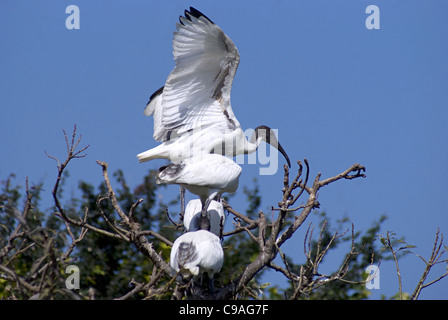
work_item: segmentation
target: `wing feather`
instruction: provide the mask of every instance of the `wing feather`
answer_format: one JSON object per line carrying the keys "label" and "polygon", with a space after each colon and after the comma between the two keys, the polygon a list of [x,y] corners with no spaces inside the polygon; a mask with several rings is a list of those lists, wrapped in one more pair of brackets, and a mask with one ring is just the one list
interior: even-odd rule
{"label": "wing feather", "polygon": [[204,128],[212,126],[223,131],[239,127],[239,123],[235,117],[230,104],[230,94],[233,81],[239,62],[239,54],[231,39],[213,22],[194,8],[190,8],[190,12],[185,10],[185,17],[180,17],[173,36],[173,52],[175,63],[175,67],[168,77],[163,90],[161,106],[161,115],[163,130],[159,130],[158,135],[153,138],[159,141],[164,141],[168,131],[175,131],[177,135],[195,128]]}

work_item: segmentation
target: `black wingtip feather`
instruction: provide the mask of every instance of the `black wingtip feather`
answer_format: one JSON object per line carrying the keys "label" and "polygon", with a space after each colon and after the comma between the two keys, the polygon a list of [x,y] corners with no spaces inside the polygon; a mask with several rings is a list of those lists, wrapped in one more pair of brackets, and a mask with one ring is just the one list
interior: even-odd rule
{"label": "black wingtip feather", "polygon": [[182,21],[183,16],[179,16],[179,22],[181,25],[185,25],[184,24]]}
{"label": "black wingtip feather", "polygon": [[146,106],[157,96],[163,92],[164,86],[163,86],[157,90],[150,96],[149,100],[146,105]]}
{"label": "black wingtip feather", "polygon": [[191,21],[190,15],[191,13],[187,10],[185,8],[184,13],[184,15],[187,20]]}
{"label": "black wingtip feather", "polygon": [[190,15],[196,18],[200,18],[201,16],[205,18],[210,22],[214,24],[214,22],[204,14],[198,10],[193,7],[190,6],[190,11],[185,10],[185,17],[189,20],[191,21],[191,18],[188,16]]}

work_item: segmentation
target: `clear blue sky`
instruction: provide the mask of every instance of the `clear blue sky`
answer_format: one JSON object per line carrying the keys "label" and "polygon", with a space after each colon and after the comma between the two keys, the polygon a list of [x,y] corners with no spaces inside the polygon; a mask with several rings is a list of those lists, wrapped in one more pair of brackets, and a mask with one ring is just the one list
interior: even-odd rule
{"label": "clear blue sky", "polygon": [[[352,0],[326,1],[107,1],[21,1],[3,0],[0,4],[0,151],[0,178],[4,178],[11,172],[17,173],[17,181],[23,183],[27,175],[32,183],[44,181],[46,190],[44,201],[50,202],[50,191],[56,175],[55,162],[45,157],[44,150],[63,159],[66,151],[61,129],[70,131],[76,123],[85,143],[91,145],[86,158],[72,163],[69,169],[73,191],[79,179],[98,185],[102,177],[96,159],[108,162],[112,170],[122,168],[131,186],[137,185],[150,168],[157,168],[163,161],[138,164],[136,154],[156,145],[152,137],[152,119],[143,116],[143,110],[150,94],[162,85],[173,66],[171,39],[179,15],[191,5],[205,13],[231,37],[240,52],[241,60],[232,91],[232,108],[244,129],[264,124],[278,129],[280,141],[293,161],[308,158],[311,168],[311,178],[321,171],[323,178],[337,174],[357,161],[367,167],[367,178],[354,181],[341,181],[321,189],[319,201],[332,220],[348,217],[357,230],[365,230],[382,215],[389,216],[382,231],[392,230],[416,246],[415,252],[426,257],[430,254],[437,226],[448,236],[448,210],[446,205],[448,173],[448,40],[448,1],[408,1]],[[258,176],[259,165],[244,165],[239,192],[231,201],[235,208],[245,209],[242,186],[251,186],[253,177],[257,177],[263,197],[262,209],[267,213],[281,199],[282,171],[273,176]],[[401,263],[404,291],[412,292],[425,267],[418,257],[408,255]],[[382,263],[381,268],[381,289],[372,291],[372,298],[394,295],[398,289],[393,263]],[[422,291],[421,299],[448,299],[448,285],[446,280]],[[76,4],[80,10],[80,30],[68,30],[65,25],[67,5]],[[380,10],[380,30],[368,30],[365,25],[367,5],[376,4]],[[286,254],[301,254],[304,231],[299,231],[286,248]],[[162,196],[169,200],[179,189],[172,185]],[[275,282],[279,277],[272,271],[265,281]],[[339,263],[341,257],[331,257],[327,263]],[[434,272],[440,275],[447,267],[442,266]],[[304,262],[300,255],[295,261]],[[318,222],[316,216],[308,221]]]}

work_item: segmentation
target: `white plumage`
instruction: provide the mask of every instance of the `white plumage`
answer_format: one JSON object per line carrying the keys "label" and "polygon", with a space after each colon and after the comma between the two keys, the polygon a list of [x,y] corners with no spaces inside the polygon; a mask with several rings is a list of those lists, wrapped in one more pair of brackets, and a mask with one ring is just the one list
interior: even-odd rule
{"label": "white plumage", "polygon": [[220,271],[223,264],[224,254],[219,237],[212,233],[206,230],[199,230],[197,231],[185,233],[176,239],[171,250],[170,257],[170,263],[171,275],[174,276],[179,273],[185,278],[191,276],[198,276],[207,273],[211,281],[213,278],[214,274]]}
{"label": "white plumage", "polygon": [[174,184],[179,184],[194,194],[198,195],[201,201],[202,205],[203,214],[205,214],[209,204],[214,198],[225,192],[234,193],[237,189],[242,168],[232,160],[224,156],[213,154],[204,154],[199,157],[195,157],[184,160],[178,163],[173,163],[160,168],[157,177],[157,183]]}
{"label": "white plumage", "polygon": [[[188,202],[185,211],[183,219],[184,226],[187,231],[196,231],[200,229],[200,218],[202,209],[202,205],[200,199],[193,199]],[[225,215],[223,206],[219,201],[212,200],[209,205],[207,209],[207,215],[210,220],[210,232],[211,232],[219,237],[221,236],[221,227],[224,226],[225,220]]]}
{"label": "white plumage", "polygon": [[263,140],[277,148],[285,157],[290,167],[290,162],[286,153],[279,143],[273,131],[268,126],[260,126],[256,128],[250,141],[248,141],[231,107],[230,94],[233,81],[240,59],[238,51],[231,39],[215,24],[211,20],[194,8],[190,7],[190,11],[185,10],[185,17],[181,17],[173,36],[173,52],[175,63],[175,67],[169,75],[164,86],[155,92],[151,97],[144,111],[145,115],[154,117],[154,139],[162,144],[137,155],[140,162],[148,161],[152,159],[167,159],[174,161],[188,158],[199,153],[215,153],[230,156],[251,153],[255,151]]}
{"label": "white plumage", "polygon": [[145,111],[146,116],[154,114],[154,137],[156,141],[166,141],[168,133],[178,136],[192,129],[198,128],[203,129],[211,125],[220,130],[233,129],[240,126],[230,106],[230,91],[234,76],[239,63],[239,54],[234,44],[217,25],[196,9],[190,7],[190,11],[185,10],[185,17],[180,17],[173,35],[173,52],[175,67],[169,75],[163,88],[158,90],[152,97]]}
{"label": "white plumage", "polygon": [[200,197],[190,201],[187,205],[184,216],[184,224],[188,232],[175,239],[170,256],[171,275],[196,276],[208,273],[212,293],[214,274],[220,271],[223,264],[224,255],[219,236],[225,217],[222,203],[213,200],[225,192],[236,192],[242,168],[227,157],[254,152],[263,140],[276,147],[285,157],[290,167],[289,157],[279,143],[274,132],[267,126],[257,126],[249,142],[231,108],[230,94],[233,81],[239,62],[239,53],[232,41],[220,28],[198,10],[190,7],[190,11],[185,10],[185,16],[180,17],[173,36],[173,51],[175,66],[169,75],[164,86],[152,94],[143,114],[154,117],[154,138],[161,145],[136,155],[141,163],[153,159],[169,159],[172,163],[159,169],[157,176],[157,183],[178,184]]}

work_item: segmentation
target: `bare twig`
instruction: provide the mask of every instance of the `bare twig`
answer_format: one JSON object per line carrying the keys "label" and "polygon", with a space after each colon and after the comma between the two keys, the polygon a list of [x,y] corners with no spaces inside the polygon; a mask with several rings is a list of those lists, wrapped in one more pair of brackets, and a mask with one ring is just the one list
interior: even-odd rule
{"label": "bare twig", "polygon": [[[359,164],[355,164],[343,172],[333,177],[320,181],[321,173],[317,175],[311,187],[307,185],[309,176],[309,162],[305,159],[305,168],[299,160],[298,163],[299,167],[296,177],[291,181],[289,177],[289,168],[284,166],[283,191],[282,201],[278,202],[279,208],[274,210],[279,212],[277,219],[270,225],[271,229],[269,238],[265,239],[265,233],[259,231],[258,237],[253,234],[250,230],[261,226],[264,218],[264,214],[255,220],[250,219],[232,209],[228,204],[224,203],[225,208],[237,218],[237,224],[234,232],[246,231],[252,240],[256,241],[259,245],[260,251],[258,257],[249,265],[245,269],[239,277],[234,280],[217,294],[217,299],[227,299],[236,295],[239,291],[244,289],[251,279],[261,270],[266,266],[273,268],[295,279],[300,279],[299,287],[306,284],[302,281],[304,274],[292,276],[288,268],[284,269],[271,262],[276,256],[280,248],[296,231],[303,223],[314,208],[318,208],[320,204],[317,200],[319,189],[326,185],[342,179],[353,179],[366,176],[362,173],[366,169]],[[332,241],[344,235],[335,234],[329,243],[318,256],[318,260],[314,263],[318,265],[323,257],[329,249]],[[303,194],[305,190],[309,194],[306,203],[296,208],[290,208]],[[299,216],[295,216],[291,224],[284,230],[285,221],[289,218],[289,213],[302,210]],[[314,282],[321,285],[327,281],[324,275]],[[341,269],[340,275],[332,277],[335,279],[345,274]],[[306,169],[304,180],[300,179],[304,170]],[[250,226],[243,226],[239,221],[243,221]],[[297,194],[292,193],[298,188],[300,188]],[[266,222],[263,227],[266,228]]]}
{"label": "bare twig", "polygon": [[[148,241],[142,232],[139,224],[130,216],[125,214],[119,204],[110,182],[107,169],[108,169],[108,164],[104,162],[98,161],[96,162],[102,167],[104,180],[105,180],[108,191],[108,196],[111,202],[113,207],[120,217],[125,225],[127,225],[130,230],[129,239],[142,253],[149,257],[154,264],[166,274],[169,275],[170,271],[168,264],[164,261],[162,257],[154,249],[152,243]],[[136,206],[142,202],[139,199],[134,205]],[[159,240],[164,237],[158,235]],[[155,232],[152,232],[152,236],[156,234]]]}
{"label": "bare twig", "polygon": [[[350,255],[355,254],[353,241],[351,252],[336,273],[330,276],[319,274],[318,267],[334,242],[345,234],[334,233],[328,242],[323,243],[323,234],[326,224],[322,226],[320,236],[317,242],[317,250],[312,256],[310,244],[313,229],[308,229],[306,239],[308,246],[305,250],[307,266],[301,268],[298,275],[293,272],[281,247],[302,225],[312,210],[319,207],[318,192],[322,187],[342,179],[352,179],[364,177],[365,168],[357,163],[339,174],[321,181],[321,173],[317,175],[311,185],[308,184],[310,171],[308,160],[304,159],[303,163],[299,161],[296,175],[291,178],[289,168],[285,165],[284,170],[282,196],[277,208],[273,208],[272,218],[270,221],[261,210],[256,218],[250,218],[234,209],[226,201],[222,202],[225,209],[235,217],[235,229],[225,234],[227,236],[241,232],[246,232],[252,240],[258,244],[259,254],[243,271],[240,275],[215,294],[214,299],[229,299],[244,291],[254,298],[258,298],[257,289],[252,290],[253,280],[256,274],[266,267],[279,271],[292,281],[294,291],[292,299],[334,280],[348,280],[344,279],[348,269]],[[50,236],[45,241],[30,243],[22,242],[16,254],[28,249],[35,245],[41,246],[45,254],[33,264],[31,275],[34,282],[17,275],[5,265],[0,265],[0,269],[3,273],[2,277],[16,282],[18,286],[35,293],[41,293],[46,285],[45,278],[53,272],[58,262],[68,259],[78,243],[82,241],[88,232],[93,232],[131,243],[154,263],[154,268],[150,281],[146,283],[131,281],[133,288],[127,293],[117,299],[127,299],[140,292],[144,292],[147,299],[173,291],[172,286],[175,282],[175,277],[171,277],[169,265],[155,249],[146,236],[150,236],[164,243],[168,246],[173,246],[172,242],[153,230],[142,230],[134,214],[144,199],[140,199],[133,203],[128,211],[123,210],[111,183],[106,162],[96,161],[101,166],[104,181],[107,189],[107,194],[97,198],[97,207],[106,224],[107,231],[89,224],[87,207],[84,212],[84,216],[75,218],[69,216],[62,206],[58,195],[64,171],[71,160],[85,157],[84,152],[89,146],[77,150],[82,138],[77,138],[76,125],[70,137],[64,130],[64,136],[67,149],[67,158],[62,162],[52,155],[46,155],[57,162],[58,174],[52,192],[53,198],[57,211],[55,215],[62,218],[71,241],[61,256],[56,258],[54,242]],[[19,223],[9,238],[7,245],[0,250],[0,261],[12,250],[15,240],[25,235],[23,223]],[[104,212],[103,201],[109,201],[119,218],[115,221]],[[27,181],[27,199],[25,209],[21,216],[25,222],[26,217],[31,208],[31,194],[28,190]],[[179,298],[183,296],[184,288],[177,286],[173,295]],[[285,267],[277,266],[273,261],[279,253]],[[159,280],[166,276],[170,277],[171,281],[165,282],[163,286],[158,288]],[[309,195],[301,204],[296,202],[305,195]],[[95,295],[93,290],[88,293],[91,300]],[[181,212],[185,206],[181,195]],[[420,287],[424,288],[427,284],[422,283]]]}
{"label": "bare twig", "polygon": [[[433,249],[430,257],[428,261],[419,255],[417,255],[426,265],[425,269],[422,276],[419,281],[411,297],[411,300],[417,300],[422,290],[427,287],[439,281],[448,276],[448,271],[434,280],[426,284],[424,284],[430,272],[431,268],[437,264],[442,263],[448,263],[448,259],[441,260],[442,256],[446,253],[446,249],[442,250],[443,242],[443,234],[440,234],[440,230],[438,228],[434,242]],[[440,242],[439,239],[439,234],[440,236]]]}
{"label": "bare twig", "polygon": [[400,269],[398,261],[398,253],[403,250],[407,250],[409,248],[414,247],[409,245],[403,246],[397,249],[395,249],[395,245],[404,242],[401,240],[395,240],[394,235],[396,234],[395,233],[387,231],[386,236],[385,238],[381,237],[380,240],[381,242],[384,246],[385,250],[386,250],[392,253],[393,259],[395,263],[396,271],[398,279],[399,295],[399,299],[402,300],[403,298],[402,285],[402,281]]}
{"label": "bare twig", "polygon": [[179,223],[177,223],[172,219],[170,214],[169,213],[168,207],[166,207],[165,210],[166,215],[169,221],[174,225],[174,229],[177,230],[182,228],[183,226],[183,214],[181,211],[181,222]]}

